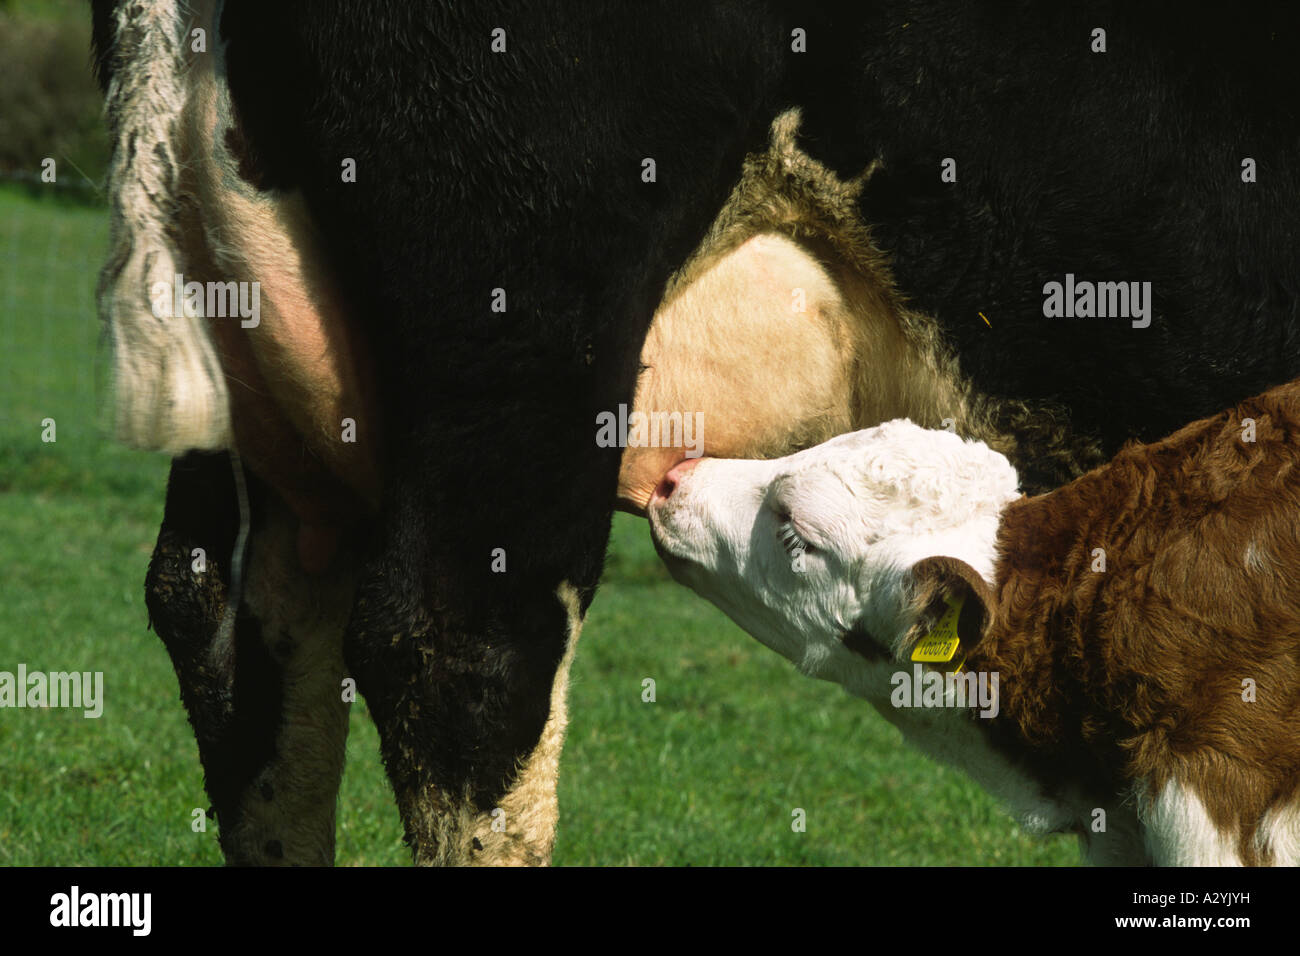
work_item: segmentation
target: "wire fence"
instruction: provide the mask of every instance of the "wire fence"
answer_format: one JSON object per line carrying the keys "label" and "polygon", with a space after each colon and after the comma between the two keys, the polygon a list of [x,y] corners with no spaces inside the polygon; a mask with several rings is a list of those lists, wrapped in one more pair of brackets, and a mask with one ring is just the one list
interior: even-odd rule
{"label": "wire fence", "polygon": [[[44,418],[56,419],[59,440],[76,433],[88,437],[98,430],[97,370],[102,365],[98,346],[100,335],[94,296],[97,275],[107,247],[107,215],[104,207],[84,202],[87,191],[79,186],[43,184],[60,196],[41,195],[34,183],[22,189],[11,176],[8,183],[0,182],[0,426],[7,441],[24,443],[22,436],[39,436]],[[78,201],[66,201],[65,197],[75,194]]]}

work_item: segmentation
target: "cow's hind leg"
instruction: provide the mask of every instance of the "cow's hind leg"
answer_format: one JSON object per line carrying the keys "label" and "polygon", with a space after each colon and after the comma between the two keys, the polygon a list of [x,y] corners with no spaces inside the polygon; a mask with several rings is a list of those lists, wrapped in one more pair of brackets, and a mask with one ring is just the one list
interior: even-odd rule
{"label": "cow's hind leg", "polygon": [[298,567],[293,519],[283,504],[250,476],[246,490],[251,524],[242,572],[242,598],[228,635],[222,633],[231,588],[233,556],[240,524],[239,497],[228,455],[191,454],[173,464],[164,519],[146,582],[146,598],[152,624],[170,653],[198,744],[208,793],[219,822],[221,845],[228,862],[238,864],[329,864],[333,861],[336,798],[342,772],[348,709],[342,694],[341,636],[353,598],[354,578],[347,554],[340,554],[329,574],[309,578]]}

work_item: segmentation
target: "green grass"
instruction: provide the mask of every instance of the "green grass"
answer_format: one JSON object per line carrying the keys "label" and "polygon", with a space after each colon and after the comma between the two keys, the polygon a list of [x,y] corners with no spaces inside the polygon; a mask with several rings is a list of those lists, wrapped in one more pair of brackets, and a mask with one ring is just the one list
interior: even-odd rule
{"label": "green grass", "polygon": [[[107,238],[104,213],[0,190],[0,670],[103,670],[106,712],[96,721],[67,710],[0,709],[0,865],[214,864],[220,862],[215,832],[193,833],[191,810],[207,805],[195,746],[164,647],[146,627],[142,580],[161,514],[167,461],[117,447],[102,436],[95,386],[99,332],[93,305],[94,280]],[[833,686],[805,679],[699,599],[673,583],[653,552],[644,522],[619,517],[604,582],[585,627],[572,677],[571,726],[560,779],[561,818],[555,855],[559,865],[880,864],[1074,864],[1079,859],[1072,839],[1029,840],[975,784],[905,748],[898,733],[871,709]],[[339,816],[338,861],[349,864],[407,864],[399,822],[378,757],[376,732],[362,705],[353,709]],[[44,418],[56,420],[57,442],[40,441]],[[806,811],[806,832],[792,832],[793,809]],[[655,679],[656,701],[642,702],[643,679]]]}

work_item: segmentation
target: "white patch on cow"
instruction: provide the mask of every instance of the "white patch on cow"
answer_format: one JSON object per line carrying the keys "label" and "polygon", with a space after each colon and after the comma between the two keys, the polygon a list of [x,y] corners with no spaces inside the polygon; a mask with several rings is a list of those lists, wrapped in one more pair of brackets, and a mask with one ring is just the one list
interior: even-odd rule
{"label": "white patch on cow", "polygon": [[415,843],[415,865],[550,865],[558,816],[557,787],[560,757],[568,721],[567,708],[568,679],[582,625],[579,597],[575,588],[567,580],[558,586],[556,596],[568,617],[568,632],[565,650],[553,679],[550,700],[550,713],[534,751],[521,761],[513,784],[495,807],[475,807],[470,793],[455,795],[429,790],[416,794],[413,806],[403,812],[418,816],[411,829],[428,837]]}
{"label": "white patch on cow", "polygon": [[1264,815],[1255,835],[1256,850],[1270,858],[1274,866],[1300,866],[1300,801],[1294,800],[1287,805],[1274,805]]}
{"label": "white patch on cow", "polygon": [[1238,839],[1235,831],[1220,829],[1211,819],[1195,791],[1172,778],[1164,786],[1154,800],[1140,804],[1139,816],[1144,826],[1146,846],[1156,866],[1242,866],[1243,862],[1238,850]]}
{"label": "white patch on cow", "polygon": [[230,419],[225,383],[208,326],[200,317],[158,318],[152,312],[151,291],[158,282],[170,285],[183,268],[171,234],[183,158],[177,148],[177,128],[186,100],[186,77],[189,67],[185,43],[189,27],[176,0],[141,0],[118,4],[114,13],[115,65],[106,98],[106,113],[113,153],[106,181],[110,198],[110,250],[97,287],[100,318],[107,328],[112,354],[115,401],[115,432],[118,439],[133,446],[179,454],[191,448],[216,449],[228,446]]}
{"label": "white patch on cow", "polygon": [[582,626],[579,597],[575,588],[567,580],[557,587],[556,596],[567,612],[568,628],[565,651],[554,676],[550,699],[550,714],[535,749],[523,762],[513,786],[500,801],[499,807],[503,812],[504,830],[493,830],[491,812],[480,815],[475,829],[483,849],[473,862],[496,865],[548,865],[551,859],[559,813],[557,791],[560,757],[568,724],[567,699],[569,676]]}

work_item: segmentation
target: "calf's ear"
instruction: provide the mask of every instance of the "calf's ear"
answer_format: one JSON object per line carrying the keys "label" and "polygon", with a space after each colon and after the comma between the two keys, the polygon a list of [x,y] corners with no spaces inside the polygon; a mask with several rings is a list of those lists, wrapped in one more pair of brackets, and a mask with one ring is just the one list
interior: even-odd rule
{"label": "calf's ear", "polygon": [[966,562],[945,555],[924,558],[911,567],[914,622],[899,648],[908,656],[918,641],[933,633],[954,606],[958,606],[955,628],[963,650],[968,651],[981,639],[987,626],[993,601],[992,590],[984,579]]}

